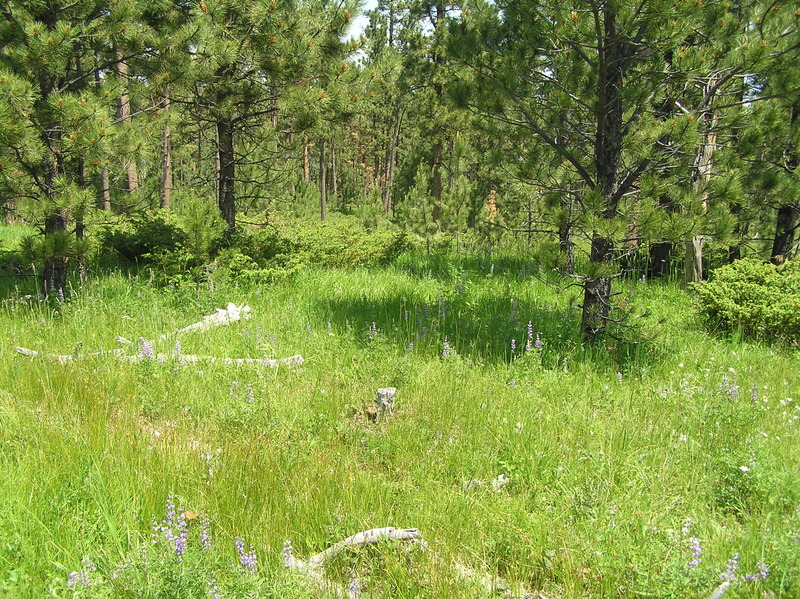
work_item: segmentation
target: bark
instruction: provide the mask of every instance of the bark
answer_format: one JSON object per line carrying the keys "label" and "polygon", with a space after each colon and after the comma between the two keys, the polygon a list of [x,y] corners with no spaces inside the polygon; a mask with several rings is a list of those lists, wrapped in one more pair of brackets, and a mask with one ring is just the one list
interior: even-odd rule
{"label": "bark", "polygon": [[[603,218],[612,219],[616,216],[618,203],[618,171],[622,148],[623,109],[621,96],[625,67],[621,36],[617,30],[615,6],[611,3],[602,6],[602,31],[598,46],[598,101],[595,109],[597,121],[594,156],[598,188],[604,200]],[[607,275],[595,276],[585,281],[581,328],[584,343],[595,343],[605,330],[610,312],[611,288],[611,277]],[[591,243],[590,263],[609,266],[613,263],[613,241],[595,233]]]}
{"label": "bark", "polygon": [[310,180],[310,174],[309,151],[309,147],[307,141],[304,135],[303,152],[303,179],[307,184]]}
{"label": "bark", "polygon": [[[173,184],[173,180],[171,154],[171,134],[169,121],[165,119],[164,129],[162,134],[161,155],[162,178],[161,183],[161,207],[168,207],[171,202],[171,192]],[[163,111],[167,116],[170,106],[169,86],[165,83],[163,86]]]}
{"label": "bark", "polygon": [[383,206],[386,214],[390,214],[393,208],[392,189],[396,156],[400,127],[400,105],[398,101],[395,106],[391,136],[389,142],[386,154],[386,173],[383,197]]}
{"label": "bark", "polygon": [[332,188],[332,192],[334,200],[338,197],[337,170],[335,144],[334,139],[331,139],[331,176],[330,176]]}
{"label": "bark", "polygon": [[[692,183],[693,191],[703,198],[704,212],[707,207],[706,189],[711,177],[713,166],[713,158],[717,145],[717,139],[716,126],[718,122],[718,116],[712,108],[716,86],[719,79],[715,76],[711,76],[705,86],[703,104],[705,108],[701,118],[704,125],[703,139],[697,151],[693,168]],[[696,236],[685,244],[685,262],[684,283],[698,282],[703,280],[702,259],[702,251],[703,241],[701,237]]]}
{"label": "bark", "polygon": [[101,171],[101,195],[103,206],[103,210],[107,211],[111,211],[111,201],[110,186],[108,166],[104,166]]}
{"label": "bark", "polygon": [[[117,47],[116,52],[117,63],[116,70],[118,75],[123,82],[123,87],[120,96],[117,101],[117,118],[124,125],[128,125],[131,121],[130,100],[126,80],[128,76],[128,66],[124,59],[124,55],[122,50]],[[129,192],[135,191],[138,187],[138,175],[134,156],[127,162],[126,169],[125,189]]]}
{"label": "bark", "polygon": [[236,228],[236,213],[234,188],[235,176],[234,133],[234,125],[230,120],[222,119],[216,122],[216,128],[218,140],[218,158],[219,162],[218,173],[218,186],[217,197],[218,205],[222,218],[228,225],[228,230],[230,234],[234,233]]}
{"label": "bark", "polygon": [[326,220],[327,216],[326,178],[325,140],[324,139],[320,141],[320,168],[319,177],[320,199],[320,208],[321,220]]}
{"label": "bark", "polygon": [[779,207],[776,220],[776,228],[770,260],[775,264],[780,264],[789,258],[794,245],[795,232],[798,226],[798,218],[800,215],[800,210],[797,205],[788,205]]}

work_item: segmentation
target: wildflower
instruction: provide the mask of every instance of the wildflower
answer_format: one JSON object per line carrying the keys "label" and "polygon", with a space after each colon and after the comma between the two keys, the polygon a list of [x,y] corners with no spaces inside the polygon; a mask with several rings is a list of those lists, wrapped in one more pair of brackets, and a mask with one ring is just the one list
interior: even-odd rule
{"label": "wildflower", "polygon": [[738,568],[739,553],[736,553],[728,560],[725,572],[720,575],[720,580],[724,582],[725,581],[735,582],[737,579],[736,575]]}
{"label": "wildflower", "polygon": [[378,332],[377,327],[375,322],[372,322],[370,329],[369,335],[371,339],[373,339],[378,336]]}
{"label": "wildflower", "polygon": [[254,394],[252,386],[252,384],[248,384],[246,391],[246,399],[248,403],[253,403],[254,401]]}
{"label": "wildflower", "polygon": [[58,298],[59,302],[63,303],[65,300],[63,290],[60,286],[57,291]]}
{"label": "wildflower", "polygon": [[329,333],[332,332],[332,324],[330,320],[328,320],[327,323],[327,330]]}
{"label": "wildflower", "polygon": [[443,343],[443,349],[442,356],[445,358],[449,357],[450,353],[450,346],[448,341],[446,337]]}
{"label": "wildflower", "polygon": [[230,395],[234,396],[239,383],[237,379],[231,382]]}
{"label": "wildflower", "polygon": [[245,568],[251,572],[256,572],[257,560],[255,552],[252,548],[250,552],[245,551],[244,544],[244,539],[240,537],[235,537],[235,546],[240,558],[240,564]]}
{"label": "wildflower", "polygon": [[750,469],[748,466],[744,465],[743,465],[738,468],[743,472],[746,473],[750,471]]}
{"label": "wildflower", "polygon": [[746,574],[743,578],[743,580],[748,581],[766,580],[769,575],[769,569],[767,565],[763,562],[759,561],[757,565],[758,569],[758,572],[753,574]]}
{"label": "wildflower", "polygon": [[286,540],[283,545],[283,553],[284,567],[288,569],[292,567],[294,563],[292,544],[290,540]]}
{"label": "wildflower", "polygon": [[186,548],[188,537],[188,528],[186,519],[184,514],[182,511],[178,517],[177,525],[178,527],[178,533],[174,538],[175,555],[180,563],[182,560],[182,556],[186,550]]}
{"label": "wildflower", "polygon": [[619,372],[617,373],[617,377],[618,383],[622,384],[623,376],[621,372]]}
{"label": "wildflower", "polygon": [[684,521],[684,524],[682,530],[683,535],[688,535],[690,531],[693,524],[693,519],[692,521],[691,517],[687,517]]}
{"label": "wildflower", "polygon": [[409,352],[413,352],[414,348],[414,342],[410,342],[408,346],[408,350]]}
{"label": "wildflower", "polygon": [[142,337],[139,337],[139,347],[138,354],[140,359],[153,360],[155,359],[153,348],[151,343]]}
{"label": "wildflower", "polygon": [[695,537],[689,538],[690,548],[692,551],[692,558],[687,564],[689,568],[693,568],[699,566],[702,560],[700,556],[701,556],[702,552],[702,548],[700,544],[699,539]]}
{"label": "wildflower", "polygon": [[182,350],[180,339],[176,339],[175,346],[175,353],[176,357],[180,362]]}
{"label": "wildflower", "polygon": [[758,403],[759,396],[758,393],[758,387],[757,385],[753,385],[751,392],[751,398],[753,402],[754,403]]}
{"label": "wildflower", "polygon": [[207,516],[203,516],[201,523],[201,531],[200,535],[201,545],[204,550],[210,549],[212,541],[210,530],[210,524],[209,520]]}
{"label": "wildflower", "polygon": [[736,385],[732,385],[729,389],[729,394],[730,398],[732,401],[736,401],[738,399],[740,386]]}
{"label": "wildflower", "polygon": [[308,322],[306,327],[308,335],[311,335],[312,333],[312,328],[310,324]]}
{"label": "wildflower", "polygon": [[533,349],[533,328],[532,321],[529,321],[527,328],[527,338],[525,350],[527,353]]}
{"label": "wildflower", "polygon": [[534,345],[535,349],[541,349],[543,345],[543,343],[538,333],[537,332],[536,339]]}
{"label": "wildflower", "polygon": [[512,339],[511,342],[511,349],[512,353],[516,351],[516,339]]}
{"label": "wildflower", "polygon": [[221,599],[222,596],[218,587],[215,577],[214,578],[213,574],[211,580],[207,584],[209,588],[208,593],[213,599]]}
{"label": "wildflower", "polygon": [[361,585],[360,580],[352,570],[350,573],[350,581],[349,585],[348,590],[349,597],[353,599],[357,599],[360,595],[362,589]]}

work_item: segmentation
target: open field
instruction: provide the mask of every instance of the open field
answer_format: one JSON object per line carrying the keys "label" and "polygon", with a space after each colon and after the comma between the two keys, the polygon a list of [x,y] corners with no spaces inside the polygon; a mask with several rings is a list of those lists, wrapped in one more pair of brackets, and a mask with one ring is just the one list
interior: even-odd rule
{"label": "open field", "polygon": [[[393,267],[344,271],[307,269],[283,284],[263,288],[203,287],[198,294],[154,288],[143,271],[138,279],[116,274],[92,279],[65,304],[14,299],[26,289],[7,288],[0,315],[0,596],[165,597],[328,596],[283,562],[284,541],[291,540],[294,556],[305,559],[351,534],[377,527],[419,528],[424,544],[384,543],[340,556],[326,566],[326,578],[346,589],[356,578],[364,597],[491,597],[523,588],[534,597],[709,597],[727,570],[735,580],[725,597],[799,597],[800,593],[800,358],[797,353],[707,335],[696,321],[689,296],[671,283],[618,282],[623,299],[650,312],[642,327],[650,340],[631,350],[611,344],[587,353],[577,346],[576,292],[556,289],[530,275],[531,267],[520,261],[436,260],[403,256]],[[230,303],[250,305],[252,318],[179,337],[181,355],[278,358],[301,354],[306,362],[298,367],[123,359],[94,351],[119,348],[131,357],[144,350],[138,339],[152,340],[155,352],[173,353],[178,337],[171,333]],[[151,544],[153,522],[162,520],[170,494],[180,511],[191,510],[185,559],[179,561],[161,530]],[[374,422],[376,388],[397,387],[394,416]],[[12,347],[79,356],[65,364],[17,355]],[[206,556],[201,549],[199,522],[207,517],[213,543]],[[489,591],[478,582],[489,575],[504,578],[508,586]],[[258,560],[252,573],[245,558],[251,545]],[[245,549],[237,555],[234,537],[244,538]],[[78,572],[77,583],[67,587],[70,572]],[[116,335],[134,342],[122,347]],[[92,586],[82,584],[82,567]]]}

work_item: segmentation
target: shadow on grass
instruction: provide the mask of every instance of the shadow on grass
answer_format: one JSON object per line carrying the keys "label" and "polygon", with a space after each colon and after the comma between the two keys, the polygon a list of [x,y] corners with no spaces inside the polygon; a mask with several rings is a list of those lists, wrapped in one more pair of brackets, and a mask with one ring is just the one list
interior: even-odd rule
{"label": "shadow on grass", "polygon": [[524,356],[535,357],[545,369],[564,368],[565,360],[571,365],[588,362],[597,367],[623,371],[636,369],[638,365],[658,359],[659,347],[633,330],[630,341],[607,339],[589,347],[581,345],[579,294],[577,289],[569,292],[555,289],[536,300],[522,284],[530,282],[534,272],[540,281],[551,280],[564,286],[564,281],[542,272],[529,260],[503,257],[499,259],[431,257],[399,260],[392,268],[417,280],[432,280],[441,288],[435,299],[407,290],[377,290],[377,298],[355,290],[349,295],[314,299],[317,308],[327,316],[332,326],[353,331],[356,339],[363,344],[385,344],[402,351],[414,351],[432,357],[456,353],[477,363],[495,364],[512,362]]}

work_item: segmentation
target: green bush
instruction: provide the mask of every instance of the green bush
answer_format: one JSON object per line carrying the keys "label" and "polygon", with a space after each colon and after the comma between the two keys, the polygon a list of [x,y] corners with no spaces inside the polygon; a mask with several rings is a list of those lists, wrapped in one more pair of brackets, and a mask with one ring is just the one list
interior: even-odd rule
{"label": "green bush", "polygon": [[779,266],[750,259],[738,261],[715,270],[710,281],[693,285],[701,314],[712,327],[728,332],[740,332],[743,336],[768,340],[780,340],[796,344],[800,338],[800,264],[791,261]]}
{"label": "green bush", "polygon": [[131,262],[145,262],[152,261],[153,257],[166,252],[174,251],[186,241],[187,236],[174,215],[165,211],[158,211],[145,213],[123,221],[118,224],[104,228],[100,233],[101,247],[115,252]]}

